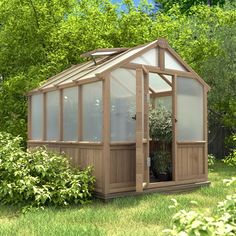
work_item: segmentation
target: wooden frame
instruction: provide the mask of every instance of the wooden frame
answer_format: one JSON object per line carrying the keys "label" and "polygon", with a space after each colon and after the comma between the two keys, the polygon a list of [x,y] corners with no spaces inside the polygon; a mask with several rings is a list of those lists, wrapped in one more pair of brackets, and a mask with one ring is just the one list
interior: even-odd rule
{"label": "wooden frame", "polygon": [[[117,53],[115,56],[99,58],[99,64],[94,66],[92,62],[87,62],[80,65],[76,65],[49,79],[49,81],[38,89],[32,90],[28,95],[29,108],[28,109],[28,147],[33,148],[37,146],[47,146],[48,148],[61,153],[64,152],[73,158],[72,164],[76,166],[81,166],[94,165],[94,171],[97,181],[95,190],[98,196],[106,199],[115,196],[126,195],[132,193],[138,193],[169,190],[172,189],[191,188],[196,185],[205,185],[209,183],[207,179],[207,94],[209,87],[178,55],[168,44],[164,39],[159,39],[154,42],[128,49],[117,49]],[[149,129],[148,125],[149,121],[149,99],[164,96],[172,96],[172,120],[173,128],[172,151],[173,179],[169,182],[150,183],[149,176],[149,168],[147,164],[147,159],[149,156]],[[136,74],[136,141],[134,142],[123,141],[117,142],[112,142],[110,138],[110,72],[118,68],[125,68],[135,70]],[[177,137],[177,97],[176,93],[177,85],[176,81],[180,77],[187,79],[194,79],[203,86],[203,105],[204,109],[203,113],[204,127],[203,126],[204,139],[200,141],[190,141],[178,142]],[[102,95],[103,113],[102,142],[83,141],[83,85],[97,82],[102,80]],[[78,120],[77,140],[71,141],[63,141],[63,96],[64,88],[74,87],[78,88]],[[56,141],[47,141],[47,128],[46,121],[47,113],[46,109],[47,97],[47,92],[60,90],[60,112],[59,116],[60,128],[60,138]],[[35,94],[43,94],[43,140],[31,140],[32,124],[32,97]],[[158,48],[157,52],[158,66],[145,65],[141,64],[131,63],[132,60],[155,47]],[[172,87],[172,91],[161,92],[157,93],[149,87],[149,73],[157,73],[166,83]],[[165,51],[169,52],[187,71],[181,71],[165,68]],[[172,76],[172,82],[170,82],[164,75]],[[83,75],[76,77],[82,72]],[[133,54],[132,50],[137,50]],[[71,82],[72,75],[74,80]],[[104,52],[108,49],[102,49]],[[197,168],[193,168],[194,164]]]}

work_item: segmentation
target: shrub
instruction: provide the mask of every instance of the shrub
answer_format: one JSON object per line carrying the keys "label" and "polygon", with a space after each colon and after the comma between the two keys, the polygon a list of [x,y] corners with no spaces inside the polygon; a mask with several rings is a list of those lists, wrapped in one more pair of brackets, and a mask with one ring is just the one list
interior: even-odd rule
{"label": "shrub", "polygon": [[171,142],[172,138],[172,116],[171,112],[167,110],[164,106],[160,106],[157,108],[151,108],[149,112],[149,125],[150,137],[154,140],[159,140],[164,141]]}
{"label": "shrub", "polygon": [[13,137],[9,134],[5,133],[0,133],[0,201],[4,204],[29,204],[33,206],[56,205],[64,205],[80,203],[81,204],[87,202],[91,197],[94,186],[94,177],[91,176],[91,168],[88,168],[82,171],[78,169],[71,168],[68,161],[64,156],[48,151],[44,148],[39,148],[33,151],[23,151],[20,145],[21,141],[21,137]]}
{"label": "shrub", "polygon": [[232,149],[231,148],[231,152],[228,156],[227,155],[223,161],[230,166],[235,166],[236,168],[236,148],[235,150],[236,142],[236,135],[233,135],[231,138],[232,145],[235,147]]}
{"label": "shrub", "polygon": [[213,167],[215,163],[216,159],[214,155],[212,154],[208,154],[208,166],[210,170],[212,166]]}
{"label": "shrub", "polygon": [[[194,236],[207,235],[212,235],[218,236],[216,235],[222,236],[220,235],[231,236],[236,235],[236,194],[225,197],[227,198],[223,201],[218,203],[217,210],[217,214],[213,217],[208,217],[204,215],[204,213],[193,211],[189,211],[181,210],[173,216],[173,228],[164,230],[168,235],[179,235],[184,236],[190,235]],[[234,178],[225,181],[228,185],[236,183],[236,178],[232,177]],[[175,199],[174,205],[169,207],[175,207],[178,205]]]}

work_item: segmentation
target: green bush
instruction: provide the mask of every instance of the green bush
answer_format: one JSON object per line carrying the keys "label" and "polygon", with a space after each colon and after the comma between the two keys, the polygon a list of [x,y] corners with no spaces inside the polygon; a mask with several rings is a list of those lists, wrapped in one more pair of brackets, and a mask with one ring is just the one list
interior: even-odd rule
{"label": "green bush", "polygon": [[[231,236],[236,235],[236,194],[225,197],[227,198],[223,201],[218,203],[217,210],[217,214],[212,217],[205,216],[205,214],[200,212],[180,210],[179,212],[174,215],[173,220],[173,228],[164,230],[167,235],[176,235],[185,236],[190,235],[194,236],[209,235],[215,236],[218,235]],[[236,178],[234,177],[232,179],[224,181],[228,184],[236,184]],[[169,207],[175,207],[178,205],[175,199],[174,205]]]}
{"label": "green bush", "polygon": [[87,202],[91,197],[94,186],[94,177],[91,176],[91,168],[88,168],[82,171],[80,170],[71,168],[66,157],[46,150],[45,148],[39,148],[33,151],[23,151],[20,145],[22,139],[19,137],[13,137],[9,134],[5,133],[0,133],[0,202],[4,204],[29,204],[33,206],[55,205],[82,204]]}
{"label": "green bush", "polygon": [[216,160],[215,156],[212,154],[208,154],[208,167],[210,171],[211,169],[214,165]]}
{"label": "green bush", "polygon": [[149,115],[149,127],[150,137],[154,140],[158,140],[170,142],[172,141],[172,116],[171,112],[167,110],[164,106],[160,106],[157,108],[150,108]]}
{"label": "green bush", "polygon": [[[236,148],[232,149],[230,154],[226,157],[225,156],[224,163],[225,163],[231,166],[235,166],[236,168],[236,149],[234,149]],[[234,136],[232,137],[234,148],[236,144],[236,135],[232,135]]]}

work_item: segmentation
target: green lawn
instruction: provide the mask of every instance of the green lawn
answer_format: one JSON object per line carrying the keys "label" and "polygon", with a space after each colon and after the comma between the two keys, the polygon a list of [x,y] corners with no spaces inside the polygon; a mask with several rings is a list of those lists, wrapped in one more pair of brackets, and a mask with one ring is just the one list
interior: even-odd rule
{"label": "green lawn", "polygon": [[[40,210],[33,212],[29,212],[25,214],[20,213],[20,210],[14,207],[0,206],[0,235],[22,235],[26,236],[39,235],[113,235],[144,235],[148,236],[153,235],[162,235],[162,230],[170,226],[172,217],[178,209],[199,209],[204,210],[208,214],[215,211],[217,202],[222,200],[228,194],[234,192],[234,186],[228,187],[222,184],[222,180],[236,175],[236,169],[232,167],[228,167],[222,164],[218,163],[214,166],[214,171],[210,172],[209,178],[212,183],[210,187],[206,187],[189,193],[165,195],[157,194],[152,194],[143,196],[122,198],[113,200],[108,203],[104,203],[98,200],[88,205],[68,208],[48,208],[44,210]],[[172,204],[171,199],[176,198],[180,205],[177,209],[169,209],[168,206]],[[189,202],[193,200],[199,203],[196,207]]]}

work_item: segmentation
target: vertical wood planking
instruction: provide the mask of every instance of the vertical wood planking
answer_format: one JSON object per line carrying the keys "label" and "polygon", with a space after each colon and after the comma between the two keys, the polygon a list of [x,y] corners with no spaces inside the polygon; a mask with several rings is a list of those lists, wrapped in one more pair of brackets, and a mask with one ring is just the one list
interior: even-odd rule
{"label": "vertical wood planking", "polygon": [[82,89],[82,85],[80,86],[78,86],[78,118],[79,122],[78,129],[78,140],[82,141],[83,139],[83,100]]}
{"label": "vertical wood planking", "polygon": [[177,97],[176,93],[177,89],[177,82],[176,84],[177,75],[175,74],[172,78],[172,167],[173,165],[172,172],[172,179],[177,182],[179,173],[176,172],[180,169],[177,169],[178,158],[181,156],[177,155],[177,123],[176,125],[177,117]]}
{"label": "vertical wood planking", "polygon": [[104,195],[109,193],[110,175],[110,78],[109,74],[104,77],[103,84],[103,163],[102,161],[103,167],[103,180],[102,187]]}
{"label": "vertical wood planking", "polygon": [[143,120],[142,122],[143,116],[143,98],[142,93],[143,95],[142,80],[142,69],[136,69],[136,192],[142,192],[143,190],[143,171],[144,167],[143,148]]}
{"label": "vertical wood planking", "polygon": [[149,168],[147,165],[147,159],[149,156],[149,104],[150,100],[149,89],[149,75],[146,71],[144,74],[144,137],[147,141],[145,149],[144,158],[144,163],[145,175],[144,177],[147,184],[149,184]]}

